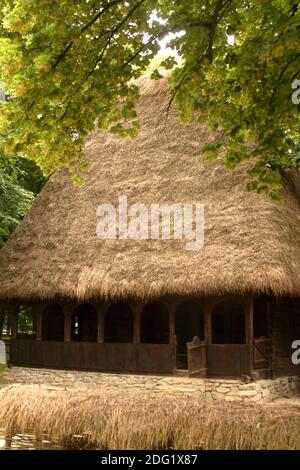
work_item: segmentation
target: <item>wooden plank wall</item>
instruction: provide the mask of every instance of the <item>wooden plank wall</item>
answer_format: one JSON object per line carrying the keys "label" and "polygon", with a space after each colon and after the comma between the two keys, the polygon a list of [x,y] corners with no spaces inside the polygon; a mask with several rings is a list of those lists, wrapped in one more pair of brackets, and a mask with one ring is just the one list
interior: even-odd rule
{"label": "wooden plank wall", "polygon": [[211,344],[207,346],[207,376],[240,376],[243,374],[250,374],[250,360],[251,348],[245,344]]}
{"label": "wooden plank wall", "polygon": [[37,367],[60,368],[67,369],[113,371],[128,372],[173,373],[174,365],[175,346],[170,344],[148,344],[73,342],[36,341],[28,339],[11,340],[11,351],[10,360],[12,364]]}

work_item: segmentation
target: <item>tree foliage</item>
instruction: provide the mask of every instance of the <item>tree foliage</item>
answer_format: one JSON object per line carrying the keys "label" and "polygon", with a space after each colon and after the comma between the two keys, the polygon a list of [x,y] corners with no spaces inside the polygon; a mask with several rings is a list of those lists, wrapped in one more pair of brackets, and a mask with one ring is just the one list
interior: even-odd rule
{"label": "tree foliage", "polygon": [[[178,65],[172,56],[164,61],[165,68],[171,69],[170,84],[172,100],[176,99],[182,121],[187,122],[196,112],[199,121],[208,123],[216,131],[216,141],[204,149],[207,156],[212,159],[221,154],[227,167],[233,168],[243,160],[252,159],[251,181],[247,187],[277,198],[280,189],[282,172],[294,167],[299,168],[299,106],[292,103],[292,81],[300,75],[300,7],[295,0],[87,0],[5,0],[1,3],[0,56],[0,78],[4,81],[9,99],[1,104],[0,127],[0,145],[9,153],[25,154],[36,161],[47,173],[66,165],[75,175],[85,164],[82,151],[86,136],[95,126],[127,136],[136,136],[139,128],[135,107],[138,97],[138,90],[132,80],[143,74],[159,50],[158,41],[168,33],[185,32],[171,41],[170,47],[177,51],[182,59]],[[150,17],[154,10],[160,20]],[[159,70],[154,70],[153,78],[159,77]]]}
{"label": "tree foliage", "polygon": [[[174,42],[185,59],[185,65],[173,71],[172,87],[175,94],[179,83],[177,97],[182,119],[187,121],[194,112],[199,112],[201,121],[208,121],[211,127],[220,132],[220,138],[213,144],[206,147],[207,157],[214,158],[222,152],[226,166],[232,168],[245,159],[254,159],[250,173],[252,178],[247,188],[267,193],[274,198],[278,197],[281,181],[282,172],[292,167],[300,168],[299,140],[300,120],[299,107],[292,103],[292,83],[300,73],[300,4],[292,0],[267,0],[233,1],[220,0],[207,2],[194,2],[194,8],[188,10],[186,2],[174,2],[170,22],[178,20],[180,14],[184,23],[189,21],[190,26],[185,37]],[[230,46],[228,38],[234,39],[234,43]]]}
{"label": "tree foliage", "polygon": [[8,156],[0,151],[0,246],[5,242],[15,227],[25,215],[29,209],[36,193],[38,192],[44,180],[44,177],[34,161],[13,155]]}

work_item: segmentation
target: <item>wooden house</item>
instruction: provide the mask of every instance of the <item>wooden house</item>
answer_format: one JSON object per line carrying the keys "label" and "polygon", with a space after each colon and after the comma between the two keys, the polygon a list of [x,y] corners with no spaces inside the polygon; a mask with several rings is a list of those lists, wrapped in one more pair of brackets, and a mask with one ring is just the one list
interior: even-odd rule
{"label": "wooden house", "polygon": [[[142,130],[138,139],[125,139],[112,134],[95,131],[86,142],[85,153],[90,165],[85,174],[86,183],[79,187],[73,184],[66,170],[60,170],[50,178],[34,202],[31,210],[0,251],[0,301],[12,307],[11,363],[19,365],[71,369],[171,374],[184,370],[191,375],[273,377],[299,374],[300,366],[292,363],[292,342],[300,337],[300,176],[291,172],[284,176],[284,201],[275,202],[262,195],[246,191],[248,162],[242,164],[233,171],[226,170],[222,161],[207,163],[201,156],[201,146],[214,141],[215,137],[206,127],[195,122],[185,125],[180,124],[174,106],[167,114],[166,109],[170,99],[164,81],[152,82],[145,79],[140,81],[141,97],[137,108]],[[148,206],[154,203],[170,204],[198,202],[205,205],[204,247],[198,250],[186,250],[184,239],[154,240],[111,239],[101,240],[96,235],[96,209],[102,202],[117,205],[120,195],[126,195],[130,204],[142,203]],[[34,335],[21,335],[18,331],[18,310],[25,305],[32,307],[36,320]]]}

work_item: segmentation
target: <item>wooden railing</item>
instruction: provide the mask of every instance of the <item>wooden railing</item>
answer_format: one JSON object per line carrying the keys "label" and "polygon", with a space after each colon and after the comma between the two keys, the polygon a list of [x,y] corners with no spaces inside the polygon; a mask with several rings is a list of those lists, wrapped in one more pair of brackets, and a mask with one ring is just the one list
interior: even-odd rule
{"label": "wooden railing", "polygon": [[174,367],[174,345],[170,344],[149,344],[115,343],[79,342],[39,341],[28,339],[17,339],[11,341],[11,350],[10,359],[12,364],[19,365],[65,369],[74,369],[131,372],[168,373],[173,373]]}

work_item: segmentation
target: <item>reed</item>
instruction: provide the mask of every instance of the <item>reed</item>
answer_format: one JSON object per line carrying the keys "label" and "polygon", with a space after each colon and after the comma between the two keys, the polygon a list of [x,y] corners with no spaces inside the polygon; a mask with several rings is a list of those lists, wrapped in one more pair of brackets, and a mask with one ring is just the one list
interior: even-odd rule
{"label": "reed", "polygon": [[49,439],[66,448],[85,448],[119,450],[139,449],[300,449],[300,407],[295,405],[273,404],[244,404],[228,402],[205,402],[201,396],[174,395],[161,392],[154,393],[141,391],[115,390],[70,390],[47,388],[41,386],[20,385],[4,387],[0,392],[0,425],[6,436],[28,432],[29,428],[35,435],[37,440],[46,434]]}

